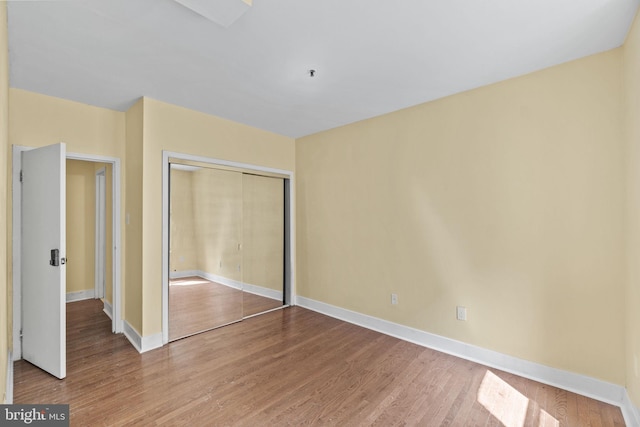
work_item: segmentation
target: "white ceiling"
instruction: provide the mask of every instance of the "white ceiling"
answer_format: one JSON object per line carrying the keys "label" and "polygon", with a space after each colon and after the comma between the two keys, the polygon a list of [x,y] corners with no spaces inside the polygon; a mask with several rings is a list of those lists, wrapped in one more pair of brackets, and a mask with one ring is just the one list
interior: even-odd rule
{"label": "white ceiling", "polygon": [[[143,95],[292,137],[298,137],[390,112],[620,46],[624,41],[640,0],[253,0],[253,5],[227,29],[172,0],[75,0],[67,1],[9,1],[10,86],[98,106],[124,111]],[[318,70],[314,78],[308,76],[309,68]]]}

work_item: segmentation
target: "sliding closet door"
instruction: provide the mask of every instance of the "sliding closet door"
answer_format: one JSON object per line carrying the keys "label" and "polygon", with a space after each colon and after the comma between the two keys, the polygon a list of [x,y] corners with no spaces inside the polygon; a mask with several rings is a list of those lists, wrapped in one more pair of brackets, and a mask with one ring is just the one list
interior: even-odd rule
{"label": "sliding closet door", "polygon": [[241,252],[242,230],[242,173],[223,170],[172,165],[170,179],[170,263],[169,304],[169,339],[174,340],[241,320],[243,316],[242,307],[242,256]]}
{"label": "sliding closet door", "polygon": [[284,180],[280,178],[243,174],[242,178],[243,196],[243,228],[242,232],[243,250],[243,316],[248,316],[282,306],[284,299],[283,291],[284,287]]}
{"label": "sliding closet door", "polygon": [[174,340],[232,323],[257,314],[284,306],[285,202],[285,183],[283,178],[250,174],[243,171],[189,164],[170,163],[170,225],[169,340]]}

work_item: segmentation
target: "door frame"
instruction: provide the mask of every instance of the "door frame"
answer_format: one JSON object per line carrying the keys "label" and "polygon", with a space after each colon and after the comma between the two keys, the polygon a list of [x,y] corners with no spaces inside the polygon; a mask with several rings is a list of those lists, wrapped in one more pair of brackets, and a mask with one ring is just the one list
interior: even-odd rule
{"label": "door frame", "polygon": [[170,158],[181,160],[207,163],[216,166],[238,168],[256,172],[256,174],[265,173],[283,174],[285,207],[284,213],[285,217],[284,237],[285,241],[284,248],[284,303],[291,306],[295,305],[295,250],[294,175],[292,171],[218,159],[163,150],[162,167],[162,340],[163,346],[169,342],[169,272],[170,268],[169,261],[169,237],[170,233],[169,214],[169,196]]}
{"label": "door frame", "polygon": [[95,174],[95,252],[94,273],[95,283],[94,298],[104,298],[105,294],[106,266],[106,168],[102,166]]}
{"label": "door frame", "polygon": [[[20,179],[21,159],[21,153],[39,147],[30,147],[13,145],[12,168],[12,267],[13,275],[12,279],[13,313],[13,360],[19,360],[22,356],[22,350],[20,338],[20,333],[22,321],[21,279],[21,235],[22,203]],[[112,295],[112,332],[120,334],[123,330],[123,322],[121,316],[121,202],[121,190],[120,181],[121,167],[119,158],[96,155],[66,152],[66,160],[78,160],[112,164],[112,239],[113,244],[112,253],[113,290]]]}

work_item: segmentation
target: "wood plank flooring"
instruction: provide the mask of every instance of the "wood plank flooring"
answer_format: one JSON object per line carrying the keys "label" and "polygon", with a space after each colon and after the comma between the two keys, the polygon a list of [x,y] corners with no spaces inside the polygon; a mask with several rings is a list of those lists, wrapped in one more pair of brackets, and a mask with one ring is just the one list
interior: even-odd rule
{"label": "wood plank flooring", "polygon": [[102,313],[100,301],[89,300],[68,304],[67,361],[67,378],[59,381],[22,360],[15,362],[14,403],[70,403],[71,426],[280,426],[291,425],[386,426],[403,425],[444,426],[624,426],[619,408],[412,344],[297,307],[272,312],[171,343],[165,347],[139,355],[122,335],[110,334],[110,320]]}
{"label": "wood plank flooring", "polygon": [[205,331],[240,320],[245,316],[263,312],[283,305],[282,302],[249,293],[199,277],[195,276],[171,280],[169,288],[169,337],[171,341]]}

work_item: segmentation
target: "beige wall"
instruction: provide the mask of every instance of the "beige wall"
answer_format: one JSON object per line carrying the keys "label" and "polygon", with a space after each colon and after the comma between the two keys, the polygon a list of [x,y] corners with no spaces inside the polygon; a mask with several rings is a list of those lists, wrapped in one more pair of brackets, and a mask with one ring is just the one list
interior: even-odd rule
{"label": "beige wall", "polygon": [[166,150],[294,171],[295,167],[295,147],[293,139],[257,129],[209,115],[164,103],[148,98],[144,98],[144,152],[143,163],[137,167],[141,168],[143,177],[142,197],[144,209],[142,213],[143,228],[142,239],[143,250],[141,256],[128,256],[128,263],[140,263],[142,270],[142,317],[143,327],[141,332],[144,336],[161,333],[162,328],[162,312],[161,271],[160,267],[162,260],[162,193],[161,189],[162,169],[162,150]]}
{"label": "beige wall", "polygon": [[39,147],[65,141],[68,152],[116,157],[124,160],[124,138],[125,114],[115,111],[13,88],[10,88],[10,144],[31,147]]}
{"label": "beige wall", "polygon": [[6,2],[0,2],[0,177],[6,177],[0,180],[0,307],[4,308],[0,312],[0,395],[2,403],[6,402],[7,351],[11,346],[11,321],[12,311],[10,290],[7,272],[7,248],[10,241],[7,237],[7,227],[10,222],[7,219],[7,198],[8,194],[7,187],[7,164],[10,158],[9,154],[8,131],[9,123],[8,114],[9,102],[8,104],[9,92],[7,18]]}
{"label": "beige wall", "polygon": [[[125,129],[125,113],[118,112],[13,88],[9,90],[9,140],[12,145],[38,147],[65,141],[67,145],[67,152],[114,157],[121,159],[122,165],[126,165],[124,153]],[[121,179],[121,193],[125,194],[125,177]],[[9,247],[8,263],[11,268],[11,248]],[[110,193],[108,193],[108,212],[110,212]],[[107,232],[109,244],[111,233],[110,228]],[[107,262],[110,262],[111,255],[108,250]],[[110,192],[110,174],[107,187]],[[124,246],[121,253],[124,264]],[[11,170],[11,158],[7,163]],[[120,238],[124,241],[124,229]],[[107,224],[111,224],[109,213]],[[108,282],[111,274],[108,268]],[[11,216],[11,206],[7,213]],[[8,279],[11,284],[11,271]],[[11,198],[6,201],[11,205]],[[9,226],[8,233],[13,232]],[[122,277],[121,285],[125,287]],[[12,241],[10,235],[7,241]],[[121,213],[125,210],[123,205]],[[74,259],[70,257],[72,264]]]}
{"label": "beige wall", "polygon": [[[296,150],[297,186],[297,282],[299,295],[553,367],[588,375],[618,384],[624,384],[624,241],[621,53],[618,49],[468,92],[297,140]],[[455,320],[455,305],[467,306],[468,322]],[[399,305],[390,305],[390,293],[398,293]]]}
{"label": "beige wall", "polygon": [[172,169],[170,183],[171,190],[170,199],[170,271],[175,272],[197,270],[197,259],[198,253],[196,249],[196,237],[194,223],[194,218],[192,180],[193,173],[188,171]]}
{"label": "beige wall", "polygon": [[243,201],[242,206],[242,258],[243,282],[249,284],[282,292],[284,281],[284,179],[246,174],[242,174]]}
{"label": "beige wall", "polygon": [[[143,180],[142,176],[144,125],[144,103],[142,98],[126,112],[126,160],[125,174],[127,182],[127,188],[125,196],[125,241],[126,255],[124,267],[125,277],[123,319],[141,335],[143,331],[142,316],[142,247],[143,219],[142,215],[143,203]],[[161,208],[155,214],[161,216]]]}
{"label": "beige wall", "polygon": [[626,385],[630,396],[634,404],[640,407],[640,379],[639,375],[640,353],[640,285],[640,119],[640,23],[637,15],[635,22],[628,36],[624,46],[624,67],[625,119],[625,133],[627,168],[627,187],[628,205],[626,229],[627,243],[627,285],[625,297],[626,306]]}
{"label": "beige wall", "polygon": [[106,195],[106,240],[105,245],[107,249],[105,259],[106,274],[105,279],[105,297],[108,301],[112,301],[112,253],[109,249],[112,245],[111,180],[111,165],[97,162],[91,162],[75,160],[67,160],[66,189],[67,239],[67,269],[66,292],[73,292],[93,290],[95,286],[95,224],[96,212],[95,208],[96,196],[95,186],[96,180],[96,172],[105,167]]}
{"label": "beige wall", "polygon": [[67,230],[66,235],[68,263],[66,269],[66,292],[75,292],[89,290],[93,290],[95,286],[95,232],[95,168],[93,163],[74,160],[67,160],[66,165],[67,169],[66,182],[67,193],[66,202]]}
{"label": "beige wall", "polygon": [[192,190],[193,198],[194,229],[196,234],[197,270],[212,273],[238,282],[242,280],[242,255],[241,251],[242,233],[242,174],[226,170],[203,168],[193,172]]}

